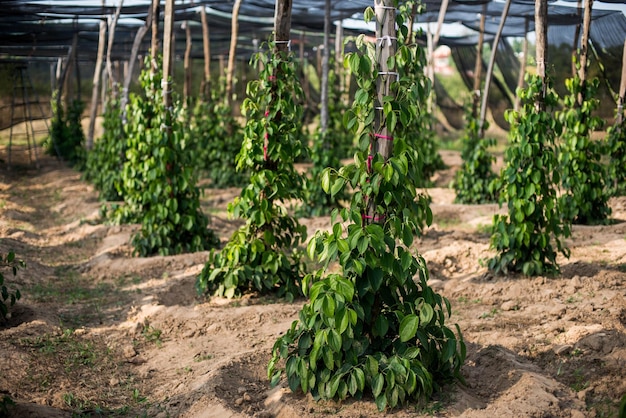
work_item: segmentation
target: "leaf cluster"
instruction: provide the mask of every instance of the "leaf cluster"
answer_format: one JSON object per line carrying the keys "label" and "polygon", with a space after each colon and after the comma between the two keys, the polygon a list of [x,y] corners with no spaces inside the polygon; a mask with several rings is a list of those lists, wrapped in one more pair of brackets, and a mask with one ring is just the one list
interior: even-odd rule
{"label": "leaf cluster", "polygon": [[606,223],[611,213],[611,209],[608,203],[609,195],[607,191],[607,169],[601,158],[606,154],[605,143],[601,141],[595,141],[591,139],[591,133],[603,127],[604,122],[600,117],[591,115],[593,111],[599,107],[599,100],[594,98],[599,86],[599,79],[583,81],[577,76],[566,80],[565,84],[569,94],[563,98],[565,107],[557,116],[564,129],[562,145],[558,156],[562,175],[561,180],[565,192],[562,197],[564,201],[563,208],[568,210],[565,214],[570,222],[581,224],[593,224]]}
{"label": "leaf cluster", "polygon": [[607,152],[610,159],[608,167],[608,178],[607,182],[610,194],[620,196],[626,195],[626,118],[622,117],[621,122],[612,126],[607,129]]}
{"label": "leaf cluster", "polygon": [[305,270],[298,247],[306,238],[306,228],[288,213],[286,205],[290,202],[302,199],[303,177],[295,170],[294,161],[306,152],[299,131],[303,111],[301,101],[303,94],[296,77],[295,65],[291,55],[262,52],[253,57],[253,65],[261,67],[258,80],[251,80],[247,86],[247,96],[242,105],[242,112],[247,119],[242,146],[237,158],[237,168],[250,173],[249,184],[243,188],[239,197],[229,205],[229,215],[247,220],[245,224],[236,231],[220,253],[212,253],[197,281],[197,289],[202,293],[209,293],[220,296],[235,297],[252,290],[262,293],[272,292],[290,299],[301,294],[300,282]]}
{"label": "leaf cluster", "polygon": [[194,164],[203,172],[203,176],[211,180],[209,187],[213,188],[234,187],[240,187],[247,183],[250,174],[245,170],[237,170],[235,158],[239,151],[243,140],[242,128],[232,114],[231,108],[225,99],[225,82],[213,85],[210,98],[206,101],[199,101],[193,109],[188,132],[189,138],[187,142],[193,148]]}
{"label": "leaf cluster", "polygon": [[81,120],[84,109],[84,102],[77,100],[72,100],[67,111],[67,115],[61,102],[57,107],[57,102],[56,98],[59,92],[55,90],[52,100],[52,109],[53,115],[50,128],[50,135],[46,142],[46,152],[51,155],[56,155],[66,161],[79,170],[83,170],[85,165],[86,155],[84,148],[85,137],[82,128]]}
{"label": "leaf cluster", "polygon": [[113,94],[109,93],[103,116],[103,134],[94,144],[94,149],[87,154],[86,168],[82,178],[88,181],[92,182],[99,193],[100,200],[109,201],[119,201],[123,199],[120,193],[121,176],[127,145],[125,137],[123,121],[123,112],[119,98],[119,94]]}
{"label": "leaf cluster", "polygon": [[[557,197],[556,185],[560,184],[560,179],[556,140],[562,132],[562,124],[549,113],[536,103],[544,102],[547,107],[554,107],[558,102],[558,98],[552,90],[548,90],[544,97],[544,82],[539,76],[527,76],[526,80],[528,87],[524,89],[518,89],[522,104],[521,112],[509,111],[505,115],[511,126],[509,137],[510,144],[505,153],[506,165],[499,178],[500,204],[507,203],[508,214],[495,216],[492,228],[491,247],[499,253],[488,262],[489,269],[497,273],[520,272],[526,275],[554,274],[560,272],[556,259],[558,251],[569,257],[569,251],[560,239],[570,235],[570,224],[562,215],[563,211],[562,202]],[[544,81],[549,87],[549,78]]]}
{"label": "leaf cluster", "polygon": [[131,238],[136,253],[142,256],[157,254],[165,255],[206,250],[217,245],[218,241],[212,230],[208,228],[208,219],[200,209],[200,193],[190,151],[186,143],[182,124],[180,101],[175,99],[173,109],[165,109],[162,100],[162,74],[158,71],[151,71],[148,59],[140,77],[145,96],[131,95],[127,112],[128,122],[125,126],[126,146],[125,160],[122,169],[120,186],[118,192],[123,196],[125,204],[109,214],[112,219],[121,222],[141,222],[141,230]]}
{"label": "leaf cluster", "polygon": [[463,162],[460,169],[457,172],[453,183],[453,187],[456,193],[455,201],[458,203],[469,204],[476,204],[491,203],[497,201],[498,197],[498,192],[495,187],[495,182],[497,175],[493,172],[492,167],[495,157],[488,151],[488,147],[495,145],[495,140],[490,138],[482,138],[480,134],[481,129],[479,121],[472,115],[469,109],[466,112],[466,126],[464,139],[462,139],[463,147],[461,155]]}
{"label": "leaf cluster", "polygon": [[[411,119],[415,117],[428,92],[427,80],[403,77],[392,84],[393,94],[385,98],[380,122],[394,135],[392,155],[386,160],[377,153],[369,158],[371,135],[376,124],[375,89],[377,70],[374,46],[358,38],[359,52],[348,55],[345,62],[355,76],[358,86],[352,108],[344,118],[344,124],[355,132],[360,144],[354,162],[337,170],[327,168],[321,178],[322,188],[333,197],[349,185],[354,190],[349,207],[333,210],[331,232],[317,232],[306,247],[309,257],[322,263],[322,268],[304,277],[303,288],[309,300],[289,329],[274,345],[267,376],[275,386],[285,374],[291,389],[310,393],[317,399],[344,399],[348,396],[359,398],[372,395],[379,410],[428,397],[445,383],[461,377],[459,371],[465,357],[465,345],[457,326],[456,333],[443,324],[450,315],[450,303],[428,286],[428,271],[424,259],[408,250],[414,239],[432,219],[427,196],[416,194],[417,184],[422,180],[418,152],[414,147]],[[424,57],[415,47],[403,45],[389,63],[393,69],[399,61]],[[375,217],[366,215],[372,201]],[[339,268],[339,272],[327,273],[331,266]]]}
{"label": "leaf cluster", "polygon": [[[5,283],[5,276],[2,270],[0,273],[0,320],[6,320],[9,308],[15,305],[15,304],[21,297],[21,291],[13,286],[9,287],[8,283]],[[10,250],[6,256],[0,255],[0,269],[9,268],[13,276],[16,276],[19,268],[24,268],[25,264],[23,260],[19,260],[15,258],[15,253]]]}

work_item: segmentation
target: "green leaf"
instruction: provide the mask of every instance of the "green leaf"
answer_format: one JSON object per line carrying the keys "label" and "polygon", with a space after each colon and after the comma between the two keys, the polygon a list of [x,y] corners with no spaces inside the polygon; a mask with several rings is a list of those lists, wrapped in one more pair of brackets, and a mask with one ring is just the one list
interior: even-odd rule
{"label": "green leaf", "polygon": [[375,398],[377,398],[381,393],[383,388],[384,382],[384,376],[381,372],[377,374],[372,376],[372,393]]}
{"label": "green leaf", "polygon": [[414,338],[416,334],[419,324],[419,318],[413,314],[409,314],[401,321],[400,326],[399,332],[401,341],[406,342]]}
{"label": "green leaf", "polygon": [[384,411],[387,405],[387,398],[385,393],[376,396],[375,401],[377,407],[380,412]]}

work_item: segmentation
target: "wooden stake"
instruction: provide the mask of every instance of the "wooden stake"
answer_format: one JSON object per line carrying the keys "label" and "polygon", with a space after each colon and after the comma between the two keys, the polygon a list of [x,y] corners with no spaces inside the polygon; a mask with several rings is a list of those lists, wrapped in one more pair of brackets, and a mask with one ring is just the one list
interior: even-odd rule
{"label": "wooden stake", "polygon": [[330,0],[325,0],[324,31],[323,41],[324,45],[322,57],[321,97],[320,122],[321,133],[325,134],[328,128],[328,116],[329,76],[330,42],[330,37],[331,15],[330,11],[331,5]]}
{"label": "wooden stake", "polygon": [[235,0],[232,13],[231,30],[231,41],[229,53],[228,67],[226,77],[226,99],[228,104],[230,105],[232,100],[233,80],[235,69],[235,64],[238,33],[238,18],[242,0]]}
{"label": "wooden stake", "polygon": [[484,123],[486,118],[486,114],[489,92],[497,50],[503,28],[510,8],[511,0],[507,0],[501,16],[500,24],[492,45],[491,51],[491,55],[487,70],[483,97],[481,107],[480,122],[480,137],[484,137]]}
{"label": "wooden stake", "polygon": [[185,24],[186,46],[184,54],[184,74],[183,97],[183,103],[186,108],[191,105],[191,94],[192,72],[191,57],[192,41],[191,28],[188,20]]}
{"label": "wooden stake", "polygon": [[134,67],[137,60],[139,49],[144,38],[152,24],[153,10],[152,6],[150,6],[147,15],[145,25],[139,28],[136,34],[131,51],[128,68],[125,76],[120,104],[123,114],[123,119],[126,120],[126,105],[128,102],[129,90],[134,71]]}
{"label": "wooden stake", "polygon": [[[99,97],[104,50],[106,46],[106,27],[107,27],[105,18],[103,17],[100,22],[99,29],[99,37],[96,62],[93,79],[93,84],[91,101],[90,116],[86,146],[87,150],[91,150],[93,148],[95,124],[97,113]],[[102,4],[104,5],[104,0]]]}
{"label": "wooden stake", "polygon": [[202,85],[202,90],[205,100],[208,100],[210,97],[210,83],[211,79],[210,66],[211,57],[210,46],[210,35],[208,22],[206,10],[206,6],[204,6],[201,13],[201,19],[203,39],[204,68],[204,79]]}
{"label": "wooden stake", "polygon": [[[520,66],[517,89],[523,88],[524,84],[526,70],[528,50],[528,40],[526,34],[528,33],[529,25],[529,20],[527,16],[525,19],[525,34],[523,42],[523,46],[522,55],[520,58]],[[516,91],[515,98],[514,109],[519,111],[520,105],[520,99]]]}
{"label": "wooden stake", "polygon": [[545,99],[547,90],[546,75],[546,63],[547,53],[546,49],[547,43],[547,0],[536,0],[535,5],[535,22],[536,44],[536,71],[538,76],[543,80],[542,93],[537,99],[535,106],[538,111],[545,111]]}
{"label": "wooden stake", "polygon": [[[172,81],[172,52],[176,46],[172,43],[174,19],[174,0],[166,0],[165,6],[164,21],[163,48],[163,89],[162,96],[166,114],[169,112],[172,105],[171,85]],[[171,131],[171,127],[169,126],[165,128]]]}
{"label": "wooden stake", "polygon": [[624,115],[624,109],[623,107],[626,100],[626,41],[625,39],[623,50],[623,58],[622,65],[621,80],[618,98],[618,102],[616,120],[616,125],[621,125]]}
{"label": "wooden stake", "polygon": [[479,38],[478,39],[477,51],[474,74],[473,94],[472,115],[475,119],[478,115],[478,111],[480,102],[481,88],[482,84],[483,50],[484,36],[486,16],[486,4],[484,4],[482,8],[482,12],[480,16]]}

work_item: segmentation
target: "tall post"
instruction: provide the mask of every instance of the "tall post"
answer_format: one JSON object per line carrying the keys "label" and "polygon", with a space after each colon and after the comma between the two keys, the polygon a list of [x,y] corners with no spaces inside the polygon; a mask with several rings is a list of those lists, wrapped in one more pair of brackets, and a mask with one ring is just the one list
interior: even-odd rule
{"label": "tall post", "polygon": [[[101,77],[104,52],[106,45],[106,20],[103,15],[99,25],[99,37],[96,61],[93,79],[93,84],[91,100],[90,117],[86,144],[86,148],[90,151],[93,147],[95,126],[95,120],[96,120],[99,97]],[[104,9],[104,0],[101,2]]]}
{"label": "tall post", "polygon": [[165,6],[164,17],[163,46],[163,63],[162,94],[165,115],[164,116],[165,123],[162,125],[167,135],[169,141],[170,140],[172,131],[171,123],[172,115],[171,109],[172,107],[172,65],[172,52],[175,48],[173,41],[174,11],[174,0],[166,0]]}
{"label": "tall post", "polygon": [[325,0],[324,32],[323,40],[324,46],[322,53],[322,67],[321,90],[320,126],[322,134],[325,134],[328,128],[328,116],[329,78],[330,41],[330,37],[331,15],[330,11],[331,5],[330,0]]}
{"label": "tall post", "polygon": [[542,94],[537,99],[535,106],[538,111],[546,111],[545,99],[547,91],[546,74],[546,62],[547,54],[546,50],[547,42],[547,0],[536,0],[535,5],[535,22],[536,44],[536,73],[542,80]]}
{"label": "tall post", "polygon": [[493,41],[490,59],[487,70],[485,82],[484,92],[482,100],[480,118],[479,124],[480,128],[480,137],[484,137],[484,127],[485,123],[488,100],[489,91],[494,68],[498,45],[511,4],[511,0],[507,0],[502,13],[500,23],[496,34]]}
{"label": "tall post", "polygon": [[211,76],[210,69],[211,54],[210,49],[210,35],[208,21],[207,17],[206,6],[203,6],[201,13],[201,20],[203,40],[204,68],[204,78],[201,89],[205,99],[208,99],[210,96],[210,80]]}
{"label": "tall post", "polygon": [[[520,67],[517,87],[518,89],[523,88],[526,71],[527,60],[528,50],[528,42],[527,35],[529,27],[529,20],[527,16],[525,19],[525,34],[523,42],[522,52],[522,56],[520,58]],[[516,92],[515,97],[514,109],[519,111],[520,105],[520,98]]]}
{"label": "tall post", "polygon": [[128,68],[125,75],[120,103],[120,108],[121,106],[124,122],[126,119],[126,105],[128,102],[129,90],[140,46],[152,23],[153,14],[154,10],[150,4],[145,24],[139,28],[136,34],[131,51]]}
{"label": "tall post", "polygon": [[113,96],[116,97],[118,93],[117,88],[117,78],[114,76],[113,71],[111,56],[114,40],[116,26],[120,15],[124,0],[120,0],[115,12],[114,16],[110,18],[109,27],[109,33],[107,49],[106,60],[106,65],[107,73],[109,81]]}
{"label": "tall post", "polygon": [[[374,64],[377,69],[375,108],[374,131],[370,138],[370,153],[368,158],[369,162],[378,154],[386,161],[391,157],[393,150],[393,134],[386,125],[386,116],[383,109],[384,99],[392,94],[391,85],[398,77],[397,69],[389,66],[389,58],[395,55],[397,46],[396,28],[395,24],[396,12],[393,0],[375,0],[376,32],[376,54],[377,60]],[[373,199],[368,199],[367,212],[363,218],[364,223],[373,223],[382,221],[376,215],[376,208],[377,202]]]}
{"label": "tall post", "polygon": [[625,39],[623,50],[623,57],[622,64],[621,79],[617,107],[616,124],[621,125],[624,115],[624,103],[626,100],[626,41]]}
{"label": "tall post", "polygon": [[160,0],[152,0],[152,7],[151,38],[151,67],[153,73],[157,70],[157,58],[159,50],[159,36],[160,4]]}
{"label": "tall post", "polygon": [[228,66],[226,77],[226,99],[228,104],[230,105],[232,99],[233,81],[233,77],[235,69],[235,63],[238,32],[238,18],[242,0],[235,0],[232,13],[231,30],[231,40],[229,53]]}
{"label": "tall post", "polygon": [[[579,59],[579,64],[578,75],[583,86],[586,84],[587,74],[588,43],[591,20],[591,16],[593,4],[593,0],[586,0],[585,3],[582,35]],[[577,100],[580,107],[582,104],[585,99],[582,94],[579,94]]]}
{"label": "tall post", "polygon": [[483,55],[483,49],[486,14],[486,4],[484,4],[482,8],[482,13],[480,14],[479,33],[475,66],[474,75],[472,111],[472,115],[475,119],[478,115],[478,111],[480,102],[482,79]]}
{"label": "tall post", "polygon": [[185,27],[186,45],[184,55],[184,73],[183,96],[183,103],[185,107],[189,107],[191,103],[191,94],[192,72],[191,58],[192,40],[191,27],[188,20],[185,23]]}

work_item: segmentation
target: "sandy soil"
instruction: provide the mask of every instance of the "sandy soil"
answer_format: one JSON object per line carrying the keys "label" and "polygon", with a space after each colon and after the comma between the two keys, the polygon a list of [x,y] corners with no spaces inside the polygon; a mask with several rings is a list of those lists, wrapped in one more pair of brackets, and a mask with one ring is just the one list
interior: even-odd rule
{"label": "sandy soil", "polygon": [[[9,396],[16,404],[7,406],[10,417],[119,416],[180,417],[378,417],[372,400],[319,403],[281,387],[270,389],[264,372],[272,344],[296,317],[302,302],[290,303],[252,296],[239,300],[199,299],[193,285],[207,257],[207,252],[168,257],[132,258],[128,240],[135,226],[112,226],[99,224],[99,203],[92,187],[80,179],[80,175],[50,158],[42,158],[41,170],[0,167],[0,253],[13,249],[28,267],[7,280],[20,287],[24,296],[14,308],[7,323],[0,325],[0,401]],[[568,244],[573,252],[569,260],[561,258],[562,276],[554,278],[494,277],[479,262],[491,256],[487,228],[498,205],[453,205],[454,193],[447,186],[460,160],[457,152],[442,153],[450,169],[436,174],[436,188],[427,189],[433,200],[434,223],[414,246],[427,260],[432,276],[430,284],[452,302],[453,316],[449,323],[459,323],[469,348],[463,372],[468,385],[453,385],[426,405],[412,405],[386,413],[393,417],[445,416],[450,417],[617,417],[617,404],[626,390],[626,198],[611,200],[614,223],[606,226],[576,226]],[[227,219],[225,209],[238,190],[209,191],[203,205],[212,215],[212,226],[225,242],[238,223]],[[311,232],[329,226],[329,218],[302,219]]]}

